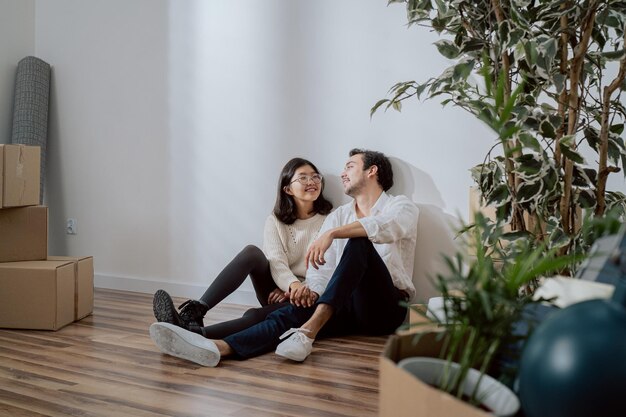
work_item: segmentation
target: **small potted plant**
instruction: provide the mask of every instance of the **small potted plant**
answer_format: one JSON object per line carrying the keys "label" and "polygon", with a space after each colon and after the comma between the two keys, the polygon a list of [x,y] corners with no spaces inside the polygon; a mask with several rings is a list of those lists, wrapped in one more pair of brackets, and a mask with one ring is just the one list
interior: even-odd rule
{"label": "small potted plant", "polygon": [[[466,229],[466,245],[471,248],[472,256],[458,255],[454,258],[446,258],[450,273],[437,276],[434,284],[442,297],[442,312],[414,310],[427,319],[426,323],[431,325],[435,323],[443,330],[439,336],[441,342],[440,357],[445,360],[441,376],[427,382],[435,385],[460,399],[464,398],[476,406],[484,402],[491,393],[481,394],[479,390],[485,379],[493,386],[490,376],[510,384],[521,345],[528,336],[532,326],[524,326],[525,331],[520,332],[520,322],[533,319],[525,314],[531,305],[550,300],[534,299],[532,293],[540,278],[570,265],[576,261],[573,255],[559,256],[555,250],[549,250],[530,239],[521,238],[516,234],[504,233],[502,227],[490,221],[478,213],[472,226]],[[508,411],[491,410],[497,415],[514,415],[517,410],[511,411],[509,406]],[[471,390],[467,385],[472,377],[475,383]],[[483,246],[483,242],[490,242],[490,246]],[[503,242],[507,242],[505,251]]]}

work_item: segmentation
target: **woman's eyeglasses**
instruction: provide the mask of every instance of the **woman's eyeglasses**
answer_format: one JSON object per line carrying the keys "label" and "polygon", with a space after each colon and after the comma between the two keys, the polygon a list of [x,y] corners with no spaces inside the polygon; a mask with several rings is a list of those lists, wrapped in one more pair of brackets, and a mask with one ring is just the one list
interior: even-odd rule
{"label": "woman's eyeglasses", "polygon": [[310,176],[306,175],[301,175],[290,183],[292,184],[295,182],[299,182],[303,185],[305,185],[310,181],[311,181],[315,184],[319,184],[321,183],[323,178],[322,175],[318,174],[314,174]]}

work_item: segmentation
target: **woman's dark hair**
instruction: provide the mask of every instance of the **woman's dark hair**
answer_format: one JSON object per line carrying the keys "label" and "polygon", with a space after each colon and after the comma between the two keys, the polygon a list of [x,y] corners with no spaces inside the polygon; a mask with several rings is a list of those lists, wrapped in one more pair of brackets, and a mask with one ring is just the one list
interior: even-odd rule
{"label": "woman's dark hair", "polygon": [[372,165],[376,165],[378,169],[377,174],[377,180],[379,184],[383,189],[385,191],[389,190],[393,185],[393,172],[391,164],[387,156],[380,152],[356,148],[349,151],[349,156],[353,156],[361,153],[364,164],[363,170],[368,170]]}
{"label": "woman's dark hair", "polygon": [[[315,165],[306,159],[300,158],[294,158],[286,163],[281,172],[279,177],[277,195],[275,205],[273,212],[278,219],[283,223],[288,224],[293,224],[297,219],[297,209],[293,197],[285,192],[285,187],[289,186],[297,169],[303,166],[307,165],[311,166],[318,175],[319,171]],[[332,203],[325,199],[323,195],[325,180],[322,179],[320,196],[313,202],[313,211],[317,214],[327,215],[333,208]]]}

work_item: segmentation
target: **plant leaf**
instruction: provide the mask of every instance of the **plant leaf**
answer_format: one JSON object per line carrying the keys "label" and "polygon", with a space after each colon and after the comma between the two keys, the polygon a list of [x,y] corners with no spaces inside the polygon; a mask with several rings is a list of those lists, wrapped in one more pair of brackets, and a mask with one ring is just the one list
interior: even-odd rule
{"label": "plant leaf", "polygon": [[608,52],[603,52],[602,55],[604,57],[608,60],[610,61],[614,61],[622,59],[622,57],[626,56],[626,49],[622,49],[620,50]]}
{"label": "plant leaf", "polygon": [[470,74],[475,65],[475,61],[471,60],[469,61],[462,62],[454,66],[453,77],[454,81],[466,80]]}
{"label": "plant leaf", "polygon": [[520,132],[518,135],[518,139],[523,146],[537,152],[541,149],[540,145],[537,139],[531,134],[527,132]]}
{"label": "plant leaf", "polygon": [[444,39],[445,40],[440,40],[434,43],[441,55],[449,59],[454,59],[458,57],[460,53],[460,49],[450,40]]}
{"label": "plant leaf", "polygon": [[536,200],[541,192],[542,188],[542,181],[535,181],[533,182],[527,182],[521,183],[517,191],[516,197],[518,202],[526,202]]}
{"label": "plant leaf", "polygon": [[506,201],[510,198],[510,194],[507,185],[497,185],[486,197],[486,205],[499,205]]}
{"label": "plant leaf", "polygon": [[564,156],[572,161],[580,164],[584,164],[584,158],[577,151],[573,149],[574,139],[575,139],[573,135],[568,135],[561,138],[559,142],[559,147],[561,151]]}
{"label": "plant leaf", "polygon": [[389,99],[381,99],[371,108],[370,113],[370,118],[371,118],[381,105],[387,102],[389,102]]}
{"label": "plant leaf", "polygon": [[615,124],[610,126],[609,131],[618,135],[620,135],[623,133],[624,129],[624,124],[622,123],[620,124]]}

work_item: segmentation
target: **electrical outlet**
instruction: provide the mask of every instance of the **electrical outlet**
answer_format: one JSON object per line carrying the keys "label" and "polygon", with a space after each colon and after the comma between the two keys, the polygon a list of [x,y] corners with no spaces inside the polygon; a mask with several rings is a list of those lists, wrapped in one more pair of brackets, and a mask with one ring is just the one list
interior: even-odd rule
{"label": "electrical outlet", "polygon": [[66,224],[66,234],[71,235],[76,235],[77,233],[77,223],[76,219],[70,218],[68,218]]}

